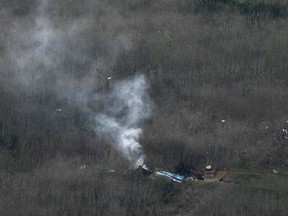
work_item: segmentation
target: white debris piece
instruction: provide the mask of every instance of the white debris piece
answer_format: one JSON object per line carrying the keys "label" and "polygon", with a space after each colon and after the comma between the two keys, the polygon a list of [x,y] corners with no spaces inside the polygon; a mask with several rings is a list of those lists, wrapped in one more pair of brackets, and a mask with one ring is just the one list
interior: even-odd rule
{"label": "white debris piece", "polygon": [[224,119],[220,121],[222,122],[223,123],[227,120]]}
{"label": "white debris piece", "polygon": [[272,170],[274,174],[278,174],[280,172],[274,169]]}
{"label": "white debris piece", "polygon": [[266,130],[270,127],[268,126],[266,126],[265,129]]}
{"label": "white debris piece", "polygon": [[210,165],[208,165],[204,168],[207,170],[213,169],[212,168],[212,166]]}
{"label": "white debris piece", "polygon": [[111,80],[113,78],[110,76],[109,75],[108,80]]}
{"label": "white debris piece", "polygon": [[58,108],[54,110],[57,110],[55,111],[62,112],[62,109]]}
{"label": "white debris piece", "polygon": [[285,138],[286,139],[288,139],[288,129],[284,129],[286,128],[282,129],[283,134],[284,132]]}
{"label": "white debris piece", "polygon": [[83,164],[85,165],[81,166],[80,167],[81,170],[86,169],[87,165]]}
{"label": "white debris piece", "polygon": [[107,171],[110,173],[114,173],[116,171],[112,169],[112,170]]}

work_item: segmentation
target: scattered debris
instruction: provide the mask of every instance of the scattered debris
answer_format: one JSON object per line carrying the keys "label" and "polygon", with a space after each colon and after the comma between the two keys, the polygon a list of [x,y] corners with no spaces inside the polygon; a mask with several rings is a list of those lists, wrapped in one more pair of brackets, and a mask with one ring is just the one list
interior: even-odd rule
{"label": "scattered debris", "polygon": [[62,112],[62,109],[58,108],[54,110],[57,110],[55,111]]}
{"label": "scattered debris", "polygon": [[146,165],[141,166],[142,169],[144,174],[147,174],[157,176],[162,176],[174,182],[182,183],[186,181],[196,181],[200,180],[210,182],[221,181],[225,182],[229,182],[230,181],[226,178],[230,175],[225,171],[218,171],[212,170],[212,166],[210,165],[206,166],[205,169],[201,170],[195,171],[188,176],[181,175],[166,171],[157,169],[157,168],[153,171],[149,169]]}
{"label": "scattered debris", "polygon": [[273,174],[269,173],[265,173],[243,172],[245,171],[240,172],[221,170],[214,170],[211,165],[207,165],[204,169],[196,170],[191,170],[189,174],[190,175],[182,175],[173,173],[155,168],[156,169],[152,171],[146,165],[138,166],[140,167],[138,168],[143,170],[143,174],[154,176],[162,176],[169,180],[174,182],[181,183],[195,181],[203,181],[208,183],[219,182],[229,183],[240,184],[239,177],[239,175],[248,175],[267,176],[271,176],[274,174],[278,174],[281,172],[280,171],[273,169],[272,170]]}

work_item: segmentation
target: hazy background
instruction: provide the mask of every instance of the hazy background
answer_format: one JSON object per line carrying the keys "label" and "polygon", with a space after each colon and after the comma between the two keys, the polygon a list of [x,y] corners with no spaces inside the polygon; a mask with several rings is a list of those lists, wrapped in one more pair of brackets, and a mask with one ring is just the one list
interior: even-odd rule
{"label": "hazy background", "polygon": [[[288,129],[288,90],[288,30],[287,26],[288,8],[286,1],[179,0],[89,0],[76,1],[34,0],[2,0],[0,4],[0,115],[0,211],[5,215],[226,215],[287,215],[287,200],[288,135],[283,129]],[[210,163],[214,168],[238,171],[269,173],[264,177],[251,176],[243,179],[243,184],[177,185],[156,179],[152,180],[130,169],[139,159],[152,168],[157,167],[187,175],[191,169],[200,169]],[[273,175],[272,169],[279,171],[279,175]]]}

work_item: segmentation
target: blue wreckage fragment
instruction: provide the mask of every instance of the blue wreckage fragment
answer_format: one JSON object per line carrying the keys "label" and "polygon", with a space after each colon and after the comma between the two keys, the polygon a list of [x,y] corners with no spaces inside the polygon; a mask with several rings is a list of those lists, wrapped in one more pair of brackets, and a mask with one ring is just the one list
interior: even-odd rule
{"label": "blue wreckage fragment", "polygon": [[161,171],[157,170],[155,174],[162,175],[167,177],[173,181],[175,181],[179,183],[182,183],[185,179],[185,177],[181,175],[176,174],[169,172],[165,171]]}

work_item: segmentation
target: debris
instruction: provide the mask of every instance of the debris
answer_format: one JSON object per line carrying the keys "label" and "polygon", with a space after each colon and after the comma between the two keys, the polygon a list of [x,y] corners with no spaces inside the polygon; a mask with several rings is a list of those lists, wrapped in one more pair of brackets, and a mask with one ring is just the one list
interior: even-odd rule
{"label": "debris", "polygon": [[156,175],[161,175],[166,177],[171,180],[176,182],[181,183],[185,180],[185,177],[181,175],[175,174],[170,172],[157,170],[155,172]]}
{"label": "debris", "polygon": [[87,165],[84,164],[83,166],[80,166],[81,171],[82,169],[86,169]]}
{"label": "debris", "polygon": [[148,168],[147,165],[146,166],[145,164],[141,166],[143,170],[144,169],[146,172],[150,173],[154,172]]}
{"label": "debris", "polygon": [[280,172],[274,169],[272,170],[274,174],[278,174]]}
{"label": "debris", "polygon": [[268,126],[266,126],[265,129],[266,130],[270,127]]}
{"label": "debris", "polygon": [[222,122],[223,123],[227,120],[224,119],[220,121]]}
{"label": "debris", "polygon": [[145,165],[139,166],[139,168],[142,168],[143,174],[149,174],[147,175],[153,174],[153,171],[148,168],[147,165],[143,164]]}
{"label": "debris", "polygon": [[[151,171],[148,167],[143,165],[138,167],[143,170],[143,174],[147,174],[153,176],[151,177],[162,176],[171,181],[181,183],[197,181],[211,182],[218,182],[231,183],[240,184],[239,180],[235,179],[238,175],[253,175],[264,176],[269,175],[267,176],[272,176],[272,174],[270,173],[261,173],[239,172],[229,172],[225,170],[212,170],[212,165],[208,165],[204,168],[206,169],[196,170],[190,170],[189,175],[190,176],[186,176],[169,172],[161,170],[155,168],[155,170]],[[277,174],[281,172],[280,171],[273,169],[272,170],[273,174]],[[149,170],[149,173],[145,170]]]}
{"label": "debris", "polygon": [[54,110],[57,110],[55,111],[62,112],[62,109],[58,108]]}
{"label": "debris", "polygon": [[212,166],[210,165],[208,165],[204,168],[207,170],[211,170],[212,168]]}
{"label": "debris", "polygon": [[107,171],[110,173],[114,173],[116,171],[112,169],[112,170]]}
{"label": "debris", "polygon": [[110,76],[109,75],[108,80],[111,80],[113,78]]}
{"label": "debris", "polygon": [[142,168],[144,174],[163,176],[167,178],[172,181],[179,182],[177,183],[181,183],[185,180],[185,176],[184,176],[177,174],[161,170],[157,169],[157,167],[154,171],[150,170],[145,164],[141,166],[138,167],[141,168]]}
{"label": "debris", "polygon": [[197,181],[198,179],[192,176],[190,176],[186,178],[186,181]]}
{"label": "debris", "polygon": [[284,129],[286,128],[282,129],[282,133],[283,132],[285,136],[284,135],[285,139],[288,139],[288,129]]}
{"label": "debris", "polygon": [[145,163],[142,167],[143,169],[148,170],[148,168]]}

